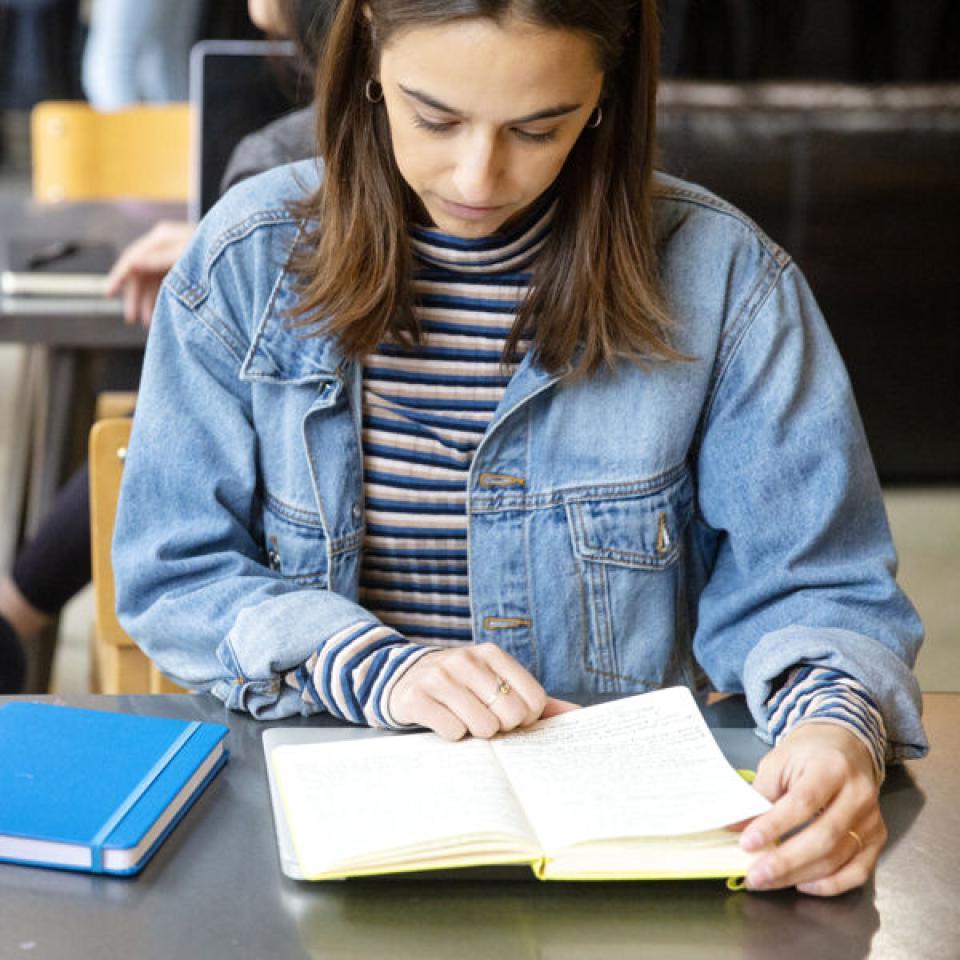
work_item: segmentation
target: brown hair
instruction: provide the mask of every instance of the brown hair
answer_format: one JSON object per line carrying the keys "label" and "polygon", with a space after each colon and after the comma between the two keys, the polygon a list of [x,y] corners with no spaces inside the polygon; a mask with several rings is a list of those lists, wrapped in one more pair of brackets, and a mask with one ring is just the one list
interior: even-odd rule
{"label": "brown hair", "polygon": [[521,336],[531,336],[537,362],[554,374],[574,364],[577,375],[612,366],[620,359],[682,358],[667,342],[668,318],[660,292],[651,206],[655,144],[655,106],[659,59],[659,24],[654,0],[342,0],[317,66],[318,149],[326,167],[322,186],[299,207],[307,226],[292,265],[302,287],[294,325],[319,325],[317,332],[335,336],[347,357],[361,358],[389,336],[408,344],[421,341],[413,306],[413,262],[407,231],[417,203],[395,164],[385,109],[365,98],[366,81],[377,74],[379,52],[397,30],[481,16],[501,22],[511,15],[548,27],[584,31],[596,44],[605,76],[602,125],[583,131],[558,178],[559,201],[550,236],[535,265],[533,283],[505,347],[504,360],[513,356]]}

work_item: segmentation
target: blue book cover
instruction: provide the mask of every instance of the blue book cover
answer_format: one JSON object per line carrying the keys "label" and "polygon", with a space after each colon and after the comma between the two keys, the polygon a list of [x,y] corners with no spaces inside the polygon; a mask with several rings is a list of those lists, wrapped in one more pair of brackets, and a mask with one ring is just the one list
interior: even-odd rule
{"label": "blue book cover", "polygon": [[130,874],[138,872],[227,759],[225,725],[92,710],[50,704],[15,701],[0,707],[0,860],[101,873]]}

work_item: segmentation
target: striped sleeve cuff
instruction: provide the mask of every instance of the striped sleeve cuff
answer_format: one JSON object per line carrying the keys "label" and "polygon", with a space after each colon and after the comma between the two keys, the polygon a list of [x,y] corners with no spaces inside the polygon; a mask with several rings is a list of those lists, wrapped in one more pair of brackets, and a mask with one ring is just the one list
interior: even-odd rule
{"label": "striped sleeve cuff", "polygon": [[380,623],[365,621],[354,624],[331,637],[299,668],[286,674],[285,683],[299,691],[303,701],[322,707],[335,717],[354,723],[389,729],[400,729],[404,726],[394,720],[385,707],[395,684],[412,665],[436,648],[411,643],[394,631]]}
{"label": "striped sleeve cuff", "polygon": [[883,717],[874,700],[863,686],[850,676],[840,671],[807,665],[801,665],[790,672],[785,681],[768,702],[769,730],[775,744],[802,722],[812,721],[832,723],[843,726],[856,736],[868,749],[872,759],[877,783],[883,782],[887,741]]}

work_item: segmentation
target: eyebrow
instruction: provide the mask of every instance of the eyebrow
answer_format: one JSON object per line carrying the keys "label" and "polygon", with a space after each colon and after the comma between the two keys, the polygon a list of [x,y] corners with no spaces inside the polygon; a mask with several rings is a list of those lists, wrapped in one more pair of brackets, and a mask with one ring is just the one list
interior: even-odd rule
{"label": "eyebrow", "polygon": [[[583,104],[561,104],[554,107],[549,108],[509,121],[509,125],[521,125],[535,122],[541,120],[559,118],[570,114],[580,109]],[[462,115],[460,111],[441,102],[423,92],[398,84],[400,90],[408,96],[429,107],[448,114]]]}

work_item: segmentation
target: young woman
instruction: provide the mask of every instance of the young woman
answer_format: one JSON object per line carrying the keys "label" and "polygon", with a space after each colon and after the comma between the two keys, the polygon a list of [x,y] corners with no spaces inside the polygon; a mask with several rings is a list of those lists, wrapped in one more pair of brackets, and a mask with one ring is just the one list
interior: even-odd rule
{"label": "young woman", "polygon": [[748,885],[833,895],[865,881],[886,838],[876,794],[885,761],[925,751],[913,664],[922,630],[894,579],[895,562],[879,490],[845,372],[796,265],[741,214],[703,190],[653,173],[658,38],[654,0],[343,0],[319,65],[317,91],[320,157],[241,184],[213,211],[163,286],[153,327],[119,512],[115,552],[120,618],[152,658],[175,679],[263,719],[322,710],[361,724],[430,727],[446,737],[492,736],[571,707],[553,695],[629,693],[675,683],[745,693],[761,734],[775,743],[756,785],[776,804],[743,833],[744,846],[756,850],[812,821],[755,863]]}

